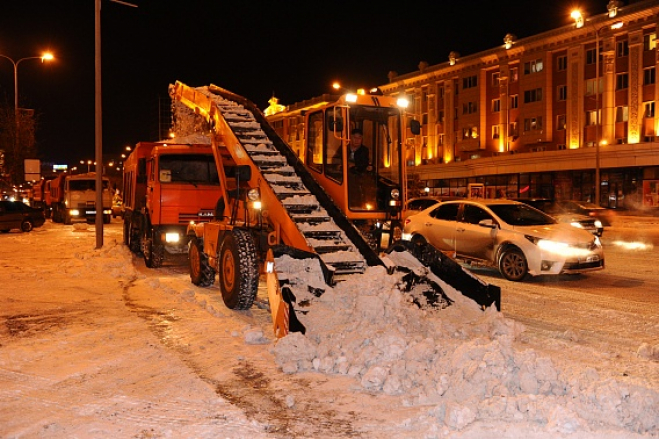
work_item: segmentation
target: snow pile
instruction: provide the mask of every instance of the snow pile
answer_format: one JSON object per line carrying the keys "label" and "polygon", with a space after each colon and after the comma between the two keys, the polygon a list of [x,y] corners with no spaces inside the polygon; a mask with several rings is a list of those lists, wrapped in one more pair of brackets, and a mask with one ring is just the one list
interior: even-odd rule
{"label": "snow pile", "polygon": [[[401,404],[409,406],[428,405],[427,417],[413,421],[418,425],[424,425],[428,436],[440,426],[455,431],[478,428],[479,422],[499,422],[503,424],[532,424],[537,431],[547,434],[599,430],[642,433],[659,431],[659,392],[601,376],[593,369],[580,370],[520,347],[519,335],[524,331],[523,326],[505,317],[493,307],[481,312],[462,300],[443,310],[421,309],[413,303],[410,295],[402,294],[398,287],[401,275],[387,275],[383,267],[371,267],[362,275],[356,275],[326,290],[320,297],[304,296],[303,288],[295,289],[297,302],[306,301],[311,303],[299,317],[306,326],[306,335],[292,333],[278,341],[273,349],[278,366],[286,373],[311,371],[352,376],[359,391],[400,396]],[[304,286],[305,279],[289,279],[290,284]]]}

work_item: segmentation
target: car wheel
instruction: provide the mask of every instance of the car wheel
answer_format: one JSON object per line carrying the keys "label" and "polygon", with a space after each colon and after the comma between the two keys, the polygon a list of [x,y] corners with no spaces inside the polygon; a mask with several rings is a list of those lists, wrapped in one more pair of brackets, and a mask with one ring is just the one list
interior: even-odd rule
{"label": "car wheel", "polygon": [[527,261],[522,251],[515,247],[513,247],[504,251],[499,260],[499,270],[505,279],[512,281],[522,281],[528,272],[528,266]]}
{"label": "car wheel", "polygon": [[427,240],[421,235],[414,235],[411,241],[412,244],[416,247],[425,247],[427,244]]}
{"label": "car wheel", "polygon": [[28,232],[32,231],[34,227],[32,221],[28,219],[27,219],[23,221],[21,225],[21,231],[24,232]]}

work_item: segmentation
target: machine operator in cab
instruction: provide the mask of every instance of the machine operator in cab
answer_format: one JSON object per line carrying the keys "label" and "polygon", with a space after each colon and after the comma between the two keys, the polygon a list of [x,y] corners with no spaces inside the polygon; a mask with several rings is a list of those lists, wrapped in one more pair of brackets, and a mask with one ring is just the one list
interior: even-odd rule
{"label": "machine operator in cab", "polygon": [[351,131],[350,141],[348,145],[348,196],[350,208],[361,210],[368,210],[368,206],[376,204],[375,182],[371,174],[372,169],[370,162],[370,152],[368,147],[363,144],[363,132],[360,128],[356,128]]}

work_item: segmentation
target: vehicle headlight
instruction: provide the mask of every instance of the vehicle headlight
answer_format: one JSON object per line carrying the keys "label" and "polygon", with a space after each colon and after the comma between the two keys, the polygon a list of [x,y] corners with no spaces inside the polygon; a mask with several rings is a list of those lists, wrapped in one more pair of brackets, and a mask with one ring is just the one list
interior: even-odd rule
{"label": "vehicle headlight", "polygon": [[583,225],[581,223],[574,221],[575,222],[571,222],[570,225],[574,227],[583,229]]}
{"label": "vehicle headlight", "polygon": [[391,190],[391,194],[390,194],[392,199],[397,200],[398,200],[400,196],[400,192],[399,189],[395,188]]}
{"label": "vehicle headlight", "polygon": [[602,228],[603,226],[600,220],[595,220],[594,225],[598,228]]}
{"label": "vehicle headlight", "polygon": [[175,232],[166,232],[165,235],[165,242],[169,244],[174,244],[179,242],[180,241],[180,237],[179,233]]}
{"label": "vehicle headlight", "polygon": [[73,216],[79,216],[80,214],[79,210],[75,209],[71,209],[73,210],[70,210],[70,215]]}
{"label": "vehicle headlight", "polygon": [[543,239],[539,239],[536,244],[541,249],[555,253],[563,253],[569,248],[568,244],[561,242]]}

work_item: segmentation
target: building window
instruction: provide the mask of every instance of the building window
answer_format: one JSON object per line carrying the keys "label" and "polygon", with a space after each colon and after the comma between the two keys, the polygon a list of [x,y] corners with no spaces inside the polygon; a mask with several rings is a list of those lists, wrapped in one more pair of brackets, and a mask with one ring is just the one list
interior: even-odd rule
{"label": "building window", "polygon": [[558,150],[566,150],[566,145],[564,144],[558,144],[557,147]]}
{"label": "building window", "polygon": [[644,105],[644,117],[647,118],[653,118],[655,114],[655,103],[656,102],[653,101],[649,102],[645,102]]}
{"label": "building window", "polygon": [[541,87],[536,89],[528,90],[524,92],[524,103],[528,103],[541,101],[542,99],[542,91]]}
{"label": "building window", "polygon": [[439,145],[444,145],[445,139],[445,134],[439,134],[438,139]]}
{"label": "building window", "polygon": [[616,107],[616,122],[627,122],[628,120],[629,107],[627,106],[618,106],[620,107]]}
{"label": "building window", "polygon": [[517,122],[513,122],[509,124],[509,136],[511,136],[515,137],[519,135],[518,132],[518,124]]}
{"label": "building window", "polygon": [[514,109],[518,108],[518,95],[511,95],[510,98],[510,108]]}
{"label": "building window", "polygon": [[510,82],[517,82],[519,78],[518,69],[517,67],[512,67],[509,69],[510,77]]}
{"label": "building window", "polygon": [[597,125],[598,120],[597,116],[598,112],[593,110],[594,111],[587,111],[586,114],[586,125]]}
{"label": "building window", "polygon": [[477,86],[477,76],[475,75],[473,76],[463,78],[463,89],[465,89],[472,88]]}
{"label": "building window", "polygon": [[492,111],[493,113],[500,112],[500,99],[493,99],[492,102]]}
{"label": "building window", "polygon": [[649,34],[645,34],[643,37],[644,41],[643,42],[644,51],[648,51],[653,50],[656,48],[656,33],[653,33]]}
{"label": "building window", "polygon": [[492,139],[499,139],[500,135],[500,129],[499,125],[493,125],[492,128]]}
{"label": "building window", "polygon": [[492,86],[499,86],[500,82],[500,72],[493,72],[492,75]]}
{"label": "building window", "polygon": [[627,40],[623,40],[621,41],[617,41],[616,44],[616,55],[617,57],[621,57],[628,56],[629,54],[629,49],[628,42]]}
{"label": "building window", "polygon": [[601,94],[603,90],[603,79],[601,76],[598,80],[594,79],[590,79],[586,80],[586,95],[591,95],[595,94],[596,88],[596,84],[599,83],[599,94]]}
{"label": "building window", "polygon": [[526,74],[537,73],[542,71],[543,69],[543,63],[542,59],[539,59],[535,60],[524,63],[524,73]]}
{"label": "building window", "polygon": [[563,71],[567,70],[567,56],[561,56],[557,57],[557,71]]}
{"label": "building window", "polygon": [[439,123],[443,123],[444,121],[444,110],[440,110],[438,113],[438,121]]}
{"label": "building window", "polygon": [[469,102],[463,104],[463,114],[472,114],[477,112],[477,106],[476,102]]}
{"label": "building window", "polygon": [[437,86],[437,92],[439,99],[444,98],[445,93],[444,89],[443,84],[441,84]]}
{"label": "building window", "polygon": [[533,118],[528,118],[524,119],[524,130],[525,132],[537,130],[541,130],[542,128],[542,117],[531,117]]}
{"label": "building window", "polygon": [[643,85],[648,85],[655,84],[656,80],[656,71],[655,67],[650,67],[652,68],[647,68],[643,70]]}
{"label": "building window", "polygon": [[557,100],[559,101],[563,101],[567,100],[567,86],[565,85],[561,85],[557,87]]}
{"label": "building window", "polygon": [[596,62],[596,55],[597,57],[596,49],[592,48],[594,49],[590,49],[586,50],[586,64],[595,64]]}
{"label": "building window", "polygon": [[619,90],[628,88],[628,82],[629,76],[628,78],[628,73],[621,73],[616,75],[616,90]]}
{"label": "building window", "polygon": [[566,115],[558,115],[557,118],[557,122],[556,129],[560,131],[566,129]]}
{"label": "building window", "polygon": [[477,128],[475,127],[466,127],[468,128],[463,128],[463,139],[475,139],[478,137]]}

